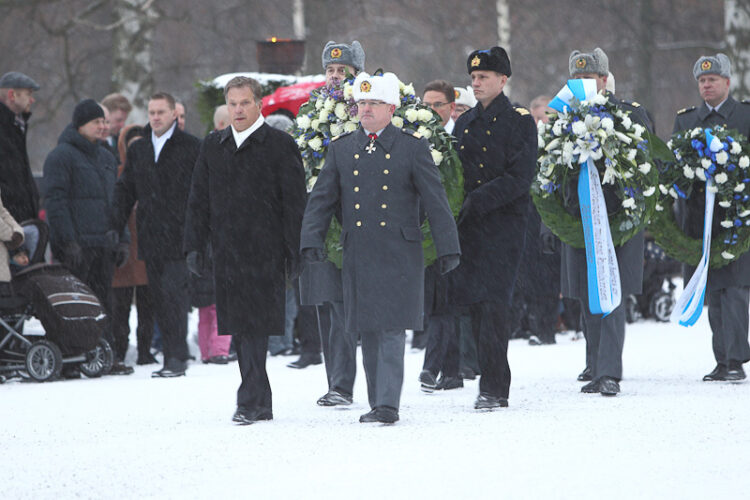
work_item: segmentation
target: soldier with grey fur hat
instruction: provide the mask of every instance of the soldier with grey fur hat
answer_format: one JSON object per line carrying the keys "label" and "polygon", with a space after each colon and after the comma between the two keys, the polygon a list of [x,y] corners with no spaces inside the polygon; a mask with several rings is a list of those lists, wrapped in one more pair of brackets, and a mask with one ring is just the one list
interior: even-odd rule
{"label": "soldier with grey fur hat", "polygon": [[355,76],[364,69],[365,61],[365,53],[360,43],[355,40],[351,45],[329,41],[325,46],[322,55],[322,65],[326,75],[326,83],[330,83],[334,78],[342,82],[346,77],[347,72]]}
{"label": "soldier with grey fur hat", "polygon": [[[713,351],[717,364],[713,371],[703,377],[703,381],[737,381],[746,378],[742,365],[750,359],[750,345],[748,341],[750,290],[750,253],[746,253],[736,260],[719,269],[711,269],[708,275],[707,288],[708,316],[713,336],[712,341]],[[720,53],[712,56],[700,56],[693,66],[693,74],[698,84],[698,90],[703,102],[699,105],[679,110],[675,119],[674,133],[699,127],[711,127],[719,124],[737,130],[745,137],[750,137],[750,101],[737,102],[730,94],[731,62],[725,54]],[[681,211],[684,216],[682,226],[687,235],[696,238],[701,238],[703,234],[705,198],[705,184],[696,180],[691,197],[685,201]],[[718,227],[718,221],[725,219],[726,209],[716,206],[714,213],[714,227]],[[685,267],[684,274],[686,281],[692,275],[693,269]]]}

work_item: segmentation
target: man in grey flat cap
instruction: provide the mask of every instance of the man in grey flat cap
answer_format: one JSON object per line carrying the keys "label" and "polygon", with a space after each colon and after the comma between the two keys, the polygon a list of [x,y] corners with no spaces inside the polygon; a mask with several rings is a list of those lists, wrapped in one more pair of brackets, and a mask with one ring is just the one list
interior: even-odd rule
{"label": "man in grey flat cap", "polygon": [[41,88],[34,80],[20,72],[9,72],[0,77],[0,192],[3,204],[18,222],[38,217],[38,192],[31,172],[26,143],[27,123],[31,113],[31,107],[34,102],[33,92]]}
{"label": "man in grey flat cap", "polygon": [[[590,313],[588,301],[587,264],[585,249],[577,249],[563,243],[562,247],[561,288],[564,297],[577,298],[582,302],[583,329],[586,340],[586,369],[578,377],[578,381],[590,381],[580,389],[584,393],[600,393],[605,396],[614,396],[620,392],[619,382],[622,376],[622,355],[625,333],[625,306],[621,305],[607,315]],[[630,113],[631,120],[645,127],[653,134],[653,127],[646,111],[636,102],[631,103],[618,99],[606,89],[609,73],[608,58],[602,49],[598,48],[589,53],[574,51],[569,56],[569,77],[576,79],[595,79],[597,90],[607,96],[610,102]],[[640,232],[622,245],[615,248],[619,270],[623,297],[640,294],[642,289],[644,246],[644,233]],[[580,211],[577,190],[573,188],[566,203],[567,208],[572,214]],[[612,186],[604,186],[605,200],[618,198],[607,195]],[[616,211],[607,202],[609,213]]]}
{"label": "man in grey flat cap", "polygon": [[[712,347],[717,364],[713,371],[703,377],[703,381],[738,381],[746,378],[742,365],[750,359],[750,346],[748,342],[748,308],[750,301],[750,253],[746,253],[723,268],[709,270],[707,283],[708,317],[712,332]],[[698,83],[698,90],[703,102],[699,105],[677,111],[673,133],[698,127],[708,127],[723,125],[730,129],[736,129],[746,138],[750,136],[750,101],[737,102],[730,94],[731,62],[725,54],[720,53],[712,56],[701,56],[694,65],[693,74]],[[696,182],[692,195],[685,204],[683,227],[688,236],[701,239],[703,235],[705,196],[705,184]],[[715,206],[714,221],[724,220],[725,209]],[[683,271],[687,282],[694,269],[686,267]]]}

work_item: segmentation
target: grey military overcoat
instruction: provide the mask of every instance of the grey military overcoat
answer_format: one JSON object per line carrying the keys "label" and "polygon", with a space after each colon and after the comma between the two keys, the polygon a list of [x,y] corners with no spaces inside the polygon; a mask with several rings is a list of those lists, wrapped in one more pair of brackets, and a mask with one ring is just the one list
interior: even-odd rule
{"label": "grey military overcoat", "polygon": [[369,152],[369,139],[362,129],[342,136],[330,144],[325,163],[309,199],[303,219],[300,248],[324,248],[324,242],[332,215],[340,206],[342,217],[343,270],[342,275],[346,330],[360,332],[400,329],[419,329],[423,328],[424,280],[422,237],[420,226],[420,199],[430,222],[438,256],[460,253],[456,227],[437,169],[432,160],[427,141],[418,135],[389,124],[374,143],[375,151]]}
{"label": "grey military overcoat", "polygon": [[[750,102],[738,102],[730,96],[716,111],[711,111],[704,102],[698,107],[694,107],[680,111],[676,116],[673,133],[697,127],[709,127],[717,125],[724,125],[730,129],[736,129],[747,139],[750,135]],[[721,268],[709,270],[707,287],[709,291],[730,287],[743,286],[750,286],[750,251],[733,262]],[[685,217],[681,222],[686,234],[694,238],[703,238],[703,224],[705,205],[705,183],[697,182],[694,191],[695,195],[685,204],[680,207]],[[714,211],[714,218],[712,236],[715,238],[720,228],[720,221],[724,219],[726,210],[716,205]],[[684,275],[686,282],[692,275],[694,270],[693,266],[685,266]]]}

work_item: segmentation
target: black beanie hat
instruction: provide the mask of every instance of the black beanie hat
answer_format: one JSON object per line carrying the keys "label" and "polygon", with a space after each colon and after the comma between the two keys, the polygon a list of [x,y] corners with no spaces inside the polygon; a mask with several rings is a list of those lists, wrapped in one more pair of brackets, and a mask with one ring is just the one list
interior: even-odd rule
{"label": "black beanie hat", "polygon": [[496,72],[511,77],[511,66],[509,58],[506,51],[502,47],[496,46],[490,49],[480,50],[476,50],[470,54],[467,60],[467,67],[469,75],[475,70],[487,70]]}
{"label": "black beanie hat", "polygon": [[84,99],[77,104],[73,112],[72,125],[76,129],[97,118],[104,118],[104,112],[101,106],[97,102],[92,99]]}

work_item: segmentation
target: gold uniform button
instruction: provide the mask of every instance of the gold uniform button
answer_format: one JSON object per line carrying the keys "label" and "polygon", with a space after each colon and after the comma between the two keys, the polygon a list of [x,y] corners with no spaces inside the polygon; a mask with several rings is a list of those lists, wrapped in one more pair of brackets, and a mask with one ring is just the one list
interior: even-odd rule
{"label": "gold uniform button", "polygon": [[386,222],[385,221],[381,221],[380,224],[381,228],[382,227],[386,226]]}
{"label": "gold uniform button", "polygon": [[355,209],[358,209],[356,210],[360,209],[360,204],[358,203],[356,204],[355,205]]}
{"label": "gold uniform button", "polygon": [[382,204],[381,207],[382,209],[386,209],[387,208],[387,204]]}
{"label": "gold uniform button", "polygon": [[464,145],[461,145],[460,148],[462,151],[464,149]]}
{"label": "gold uniform button", "polygon": [[492,121],[495,122],[497,119],[495,116]]}
{"label": "gold uniform button", "polygon": [[477,180],[477,184],[481,184],[483,182],[481,180]]}
{"label": "gold uniform button", "polygon": [[359,192],[359,187],[355,186],[354,188],[354,192]]}
{"label": "gold uniform button", "polygon": [[359,173],[358,170],[354,170],[353,173],[353,175],[358,176]]}
{"label": "gold uniform button", "polygon": [[386,191],[388,190],[388,186],[387,185],[383,185],[382,188],[385,192]]}
{"label": "gold uniform button", "polygon": [[359,154],[354,154],[354,158],[357,159],[359,158]]}
{"label": "gold uniform button", "polygon": [[386,159],[390,159],[391,157],[391,156],[388,152],[385,156]]}
{"label": "gold uniform button", "polygon": [[487,136],[491,135],[491,131],[489,130],[487,130],[486,133],[486,135],[489,135]]}
{"label": "gold uniform button", "polygon": [[480,163],[479,166],[479,168],[483,168],[484,167],[483,163]]}
{"label": "gold uniform button", "polygon": [[362,222],[361,221],[357,221],[356,224],[356,226],[360,227],[362,226]]}
{"label": "gold uniform button", "polygon": [[486,147],[482,147],[483,152],[487,152],[487,148]]}
{"label": "gold uniform button", "polygon": [[467,130],[466,128],[464,131],[465,134],[468,134],[469,132],[468,128]]}
{"label": "gold uniform button", "polygon": [[390,174],[389,173],[389,170],[387,169],[386,169],[382,172],[386,175]]}

